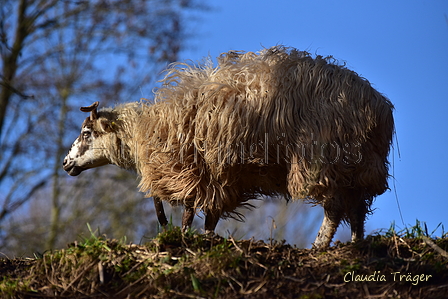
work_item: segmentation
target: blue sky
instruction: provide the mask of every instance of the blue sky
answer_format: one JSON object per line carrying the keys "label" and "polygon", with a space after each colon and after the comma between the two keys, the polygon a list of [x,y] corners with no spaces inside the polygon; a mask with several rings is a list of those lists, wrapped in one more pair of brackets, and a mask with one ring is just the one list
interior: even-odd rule
{"label": "blue sky", "polygon": [[369,80],[375,88],[391,99],[395,106],[395,117],[398,145],[394,139],[394,149],[391,158],[391,172],[396,179],[390,181],[391,191],[378,197],[373,206],[376,210],[366,223],[366,232],[370,233],[377,229],[388,228],[394,220],[399,228],[404,228],[396,201],[400,204],[403,220],[406,225],[415,225],[416,219],[426,222],[430,232],[442,222],[448,232],[448,194],[447,189],[448,153],[448,38],[448,0],[417,1],[413,0],[338,1],[308,0],[288,1],[284,0],[268,1],[231,0],[221,1],[214,0],[209,2],[213,9],[204,13],[194,28],[196,36],[191,42],[192,47],[182,53],[182,58],[196,61],[209,54],[213,57],[230,50],[258,51],[262,48],[282,44],[320,55],[332,55],[337,59],[347,63],[348,67]]}

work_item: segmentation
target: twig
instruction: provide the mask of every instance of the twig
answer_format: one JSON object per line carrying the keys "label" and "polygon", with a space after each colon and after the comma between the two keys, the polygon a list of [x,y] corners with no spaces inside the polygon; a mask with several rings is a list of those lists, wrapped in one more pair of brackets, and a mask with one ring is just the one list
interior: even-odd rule
{"label": "twig", "polygon": [[101,284],[104,284],[104,268],[101,261],[98,264],[99,279]]}
{"label": "twig", "polygon": [[429,237],[424,236],[422,237],[424,241],[427,245],[428,245],[434,250],[444,257],[448,259],[448,253],[432,241]]}
{"label": "twig", "polygon": [[78,274],[68,286],[63,289],[65,290],[61,293],[61,297],[62,296],[66,293],[69,288],[73,286],[75,282],[76,282],[88,272],[88,271],[98,262],[94,261],[88,265],[85,269]]}
{"label": "twig", "polygon": [[299,279],[291,276],[284,276],[285,279],[288,279],[293,281],[295,282],[302,283],[307,279],[301,278],[303,279]]}
{"label": "twig", "polygon": [[232,242],[236,249],[242,253],[244,253],[244,252],[236,243],[233,237],[231,235],[229,238],[231,242]]}
{"label": "twig", "polygon": [[142,281],[146,278],[146,275],[142,275],[141,277],[132,283],[128,285],[122,289],[117,293],[116,292],[116,296],[120,294],[121,293],[122,293],[130,288],[131,288],[136,285]]}

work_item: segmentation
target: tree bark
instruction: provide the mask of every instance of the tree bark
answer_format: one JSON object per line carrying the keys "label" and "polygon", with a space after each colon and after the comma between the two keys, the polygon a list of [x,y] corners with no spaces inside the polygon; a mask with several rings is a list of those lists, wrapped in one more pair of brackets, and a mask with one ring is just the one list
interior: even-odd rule
{"label": "tree bark", "polygon": [[53,164],[53,179],[52,198],[51,215],[50,230],[46,248],[54,248],[59,232],[61,208],[60,199],[60,181],[59,183],[61,165],[60,161],[63,159],[64,151],[63,137],[65,133],[65,126],[67,115],[67,94],[63,89],[61,97],[61,105],[60,109],[58,126],[57,145],[57,151],[55,156],[55,160]]}
{"label": "tree bark", "polygon": [[[6,113],[11,97],[14,93],[14,77],[15,77],[18,65],[18,59],[22,50],[24,42],[29,33],[29,29],[31,25],[31,21],[26,17],[27,1],[25,0],[20,0],[17,17],[18,19],[14,42],[9,54],[5,54],[3,57],[3,76],[1,84],[2,85],[2,89],[0,93],[0,138],[2,135],[2,130]],[[7,45],[3,45],[6,51]]]}

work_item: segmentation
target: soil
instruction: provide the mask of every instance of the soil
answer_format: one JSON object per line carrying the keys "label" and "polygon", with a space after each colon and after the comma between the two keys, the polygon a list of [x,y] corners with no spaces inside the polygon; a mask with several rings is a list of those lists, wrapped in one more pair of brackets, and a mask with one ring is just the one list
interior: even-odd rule
{"label": "soil", "polygon": [[177,229],[162,233],[149,243],[142,245],[128,245],[101,237],[96,237],[81,244],[75,243],[69,245],[67,249],[45,253],[42,257],[34,259],[0,259],[0,293],[3,298],[241,298],[448,298],[448,238],[432,239],[425,237],[405,238],[394,235],[389,236],[375,235],[356,243],[337,244],[324,251],[312,249],[299,249],[284,243],[249,240],[237,240],[193,233],[183,234]]}

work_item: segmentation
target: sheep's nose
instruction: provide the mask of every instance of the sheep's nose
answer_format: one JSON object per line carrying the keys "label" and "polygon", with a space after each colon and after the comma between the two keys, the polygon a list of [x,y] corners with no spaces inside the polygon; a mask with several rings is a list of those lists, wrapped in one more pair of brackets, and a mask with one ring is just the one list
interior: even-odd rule
{"label": "sheep's nose", "polygon": [[63,161],[63,166],[65,166],[68,162],[68,160],[66,156]]}

